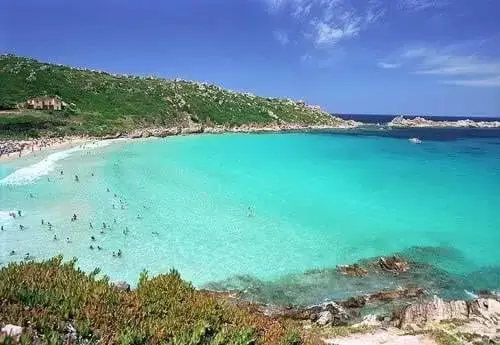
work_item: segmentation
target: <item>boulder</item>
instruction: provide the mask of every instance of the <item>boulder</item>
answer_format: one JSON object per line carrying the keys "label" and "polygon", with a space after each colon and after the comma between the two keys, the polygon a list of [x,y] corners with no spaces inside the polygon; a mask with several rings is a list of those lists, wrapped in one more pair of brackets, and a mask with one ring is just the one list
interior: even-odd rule
{"label": "boulder", "polygon": [[1,329],[1,333],[5,334],[8,336],[14,337],[18,337],[22,334],[23,328],[23,327],[15,325],[9,324],[8,324]]}
{"label": "boulder", "polygon": [[317,324],[321,326],[325,326],[325,325],[333,323],[334,319],[334,318],[333,314],[329,311],[328,310],[324,310],[319,313],[318,318],[316,321]]}
{"label": "boulder", "polygon": [[130,285],[127,282],[123,281],[114,281],[116,282],[112,282],[111,285],[118,290],[121,291],[129,292],[131,289]]}
{"label": "boulder", "polygon": [[391,256],[393,257],[386,257],[388,258],[380,257],[380,258],[378,262],[379,267],[383,270],[389,272],[398,274],[401,273],[405,272],[409,270],[410,266],[408,262],[402,259],[395,256]]}

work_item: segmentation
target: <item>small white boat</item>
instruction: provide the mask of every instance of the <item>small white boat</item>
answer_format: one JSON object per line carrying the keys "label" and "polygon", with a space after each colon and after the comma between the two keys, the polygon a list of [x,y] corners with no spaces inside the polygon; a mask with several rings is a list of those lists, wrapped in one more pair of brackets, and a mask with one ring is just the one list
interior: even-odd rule
{"label": "small white boat", "polygon": [[421,144],[422,142],[422,140],[418,138],[414,137],[415,138],[411,138],[408,140],[412,143],[417,144]]}

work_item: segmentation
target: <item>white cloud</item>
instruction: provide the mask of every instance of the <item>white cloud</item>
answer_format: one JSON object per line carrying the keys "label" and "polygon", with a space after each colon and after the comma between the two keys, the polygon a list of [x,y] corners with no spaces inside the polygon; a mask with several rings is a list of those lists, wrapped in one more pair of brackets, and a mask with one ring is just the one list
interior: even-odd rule
{"label": "white cloud", "polygon": [[370,25],[379,20],[385,14],[380,0],[370,0],[361,6],[354,7],[349,0],[265,0],[268,6],[274,13],[278,12],[287,15],[294,19],[299,27],[299,31],[302,35],[301,37],[305,38],[317,47],[326,48],[331,47],[344,40],[355,38]]}
{"label": "white cloud", "polygon": [[287,45],[290,41],[287,33],[282,31],[275,31],[273,34],[275,39],[281,44],[283,45]]}
{"label": "white cloud", "polygon": [[430,9],[435,8],[443,7],[447,5],[449,1],[445,0],[399,0],[399,3],[402,8],[405,9],[413,11],[421,11]]}
{"label": "white cloud", "polygon": [[444,77],[459,77],[464,79],[452,80],[443,80],[442,82],[448,84],[467,86],[499,86],[500,66],[500,60],[481,58],[474,54],[468,54],[459,50],[460,45],[451,45],[440,49],[421,46],[405,50],[401,55],[402,61],[413,66],[415,73],[424,75],[428,75]]}
{"label": "white cloud", "polygon": [[397,63],[392,63],[380,62],[376,65],[379,67],[385,69],[396,69],[401,67],[401,64]]}
{"label": "white cloud", "polygon": [[463,86],[478,87],[500,87],[500,74],[499,76],[483,79],[473,79],[451,80],[447,80],[441,82],[443,83],[453,85]]}

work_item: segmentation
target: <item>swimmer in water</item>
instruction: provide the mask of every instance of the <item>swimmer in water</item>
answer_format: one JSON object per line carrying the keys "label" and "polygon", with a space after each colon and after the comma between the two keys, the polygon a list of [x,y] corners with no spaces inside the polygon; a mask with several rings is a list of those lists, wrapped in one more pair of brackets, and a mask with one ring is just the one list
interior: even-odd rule
{"label": "swimmer in water", "polygon": [[98,250],[102,250],[102,247],[98,246],[97,247]]}
{"label": "swimmer in water", "polygon": [[115,223],[113,224],[117,224],[117,222],[115,218],[113,222]]}
{"label": "swimmer in water", "polygon": [[62,169],[60,172],[60,175],[63,175],[64,173]]}
{"label": "swimmer in water", "polygon": [[67,237],[66,241],[67,243],[71,243],[71,241],[69,237]]}
{"label": "swimmer in water", "polygon": [[157,232],[152,232],[153,235],[157,235],[158,237],[159,233]]}
{"label": "swimmer in water", "polygon": [[54,234],[53,240],[56,241],[57,240],[57,236],[55,235]]}
{"label": "swimmer in water", "polygon": [[96,240],[94,236],[91,236],[91,240],[94,241]]}
{"label": "swimmer in water", "polygon": [[20,210],[18,210],[18,214],[21,218],[22,214],[22,211]]}
{"label": "swimmer in water", "polygon": [[92,223],[91,222],[89,223],[90,229],[93,229]]}
{"label": "swimmer in water", "polygon": [[91,176],[94,176],[94,173],[91,173]]}
{"label": "swimmer in water", "polygon": [[4,227],[5,226],[1,225],[0,231],[4,231]]}
{"label": "swimmer in water", "polygon": [[44,225],[44,220],[42,218],[41,223],[41,225]]}
{"label": "swimmer in water", "polygon": [[30,193],[30,198],[33,198],[34,197],[32,193]]}
{"label": "swimmer in water", "polygon": [[20,223],[19,228],[20,230],[24,230],[25,228],[25,226],[21,224]]}
{"label": "swimmer in water", "polygon": [[15,255],[15,253],[16,253],[13,249],[10,253],[11,256]]}
{"label": "swimmer in water", "polygon": [[110,192],[109,188],[107,188],[107,192]]}
{"label": "swimmer in water", "polygon": [[79,182],[79,178],[78,175],[75,175],[75,182]]}
{"label": "swimmer in water", "polygon": [[106,229],[106,225],[104,221],[103,224],[103,228]]}
{"label": "swimmer in water", "polygon": [[94,250],[94,249],[93,245],[91,245],[88,247],[92,250]]}
{"label": "swimmer in water", "polygon": [[122,256],[122,252],[120,248],[117,253],[117,256],[120,257]]}

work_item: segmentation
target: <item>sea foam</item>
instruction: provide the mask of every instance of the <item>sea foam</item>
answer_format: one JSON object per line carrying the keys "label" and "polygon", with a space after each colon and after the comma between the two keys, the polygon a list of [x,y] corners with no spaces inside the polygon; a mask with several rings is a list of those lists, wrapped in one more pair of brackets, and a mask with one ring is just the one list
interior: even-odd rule
{"label": "sea foam", "polygon": [[66,150],[53,153],[49,155],[41,161],[26,167],[21,168],[15,171],[1,180],[0,181],[0,185],[23,185],[32,183],[41,177],[50,174],[57,166],[57,162],[66,158],[67,158],[76,152],[88,149],[93,149],[106,146],[110,144],[110,141],[101,141],[93,143],[80,145]]}

